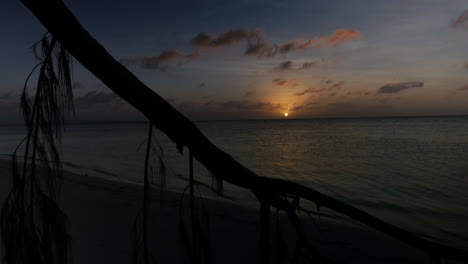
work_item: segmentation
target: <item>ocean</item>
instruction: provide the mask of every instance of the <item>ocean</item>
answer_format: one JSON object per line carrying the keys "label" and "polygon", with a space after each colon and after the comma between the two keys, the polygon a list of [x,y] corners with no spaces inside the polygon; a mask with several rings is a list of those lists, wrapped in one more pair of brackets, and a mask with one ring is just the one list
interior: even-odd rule
{"label": "ocean", "polygon": [[[300,183],[351,204],[391,223],[448,244],[468,247],[468,117],[398,117],[394,118],[359,118],[337,119],[232,121],[208,121],[195,123],[212,142],[259,175],[285,179]],[[68,125],[62,139],[63,158],[67,163],[66,169],[82,174],[92,175],[118,181],[141,183],[143,178],[144,158],[144,148],[137,150],[147,136],[148,123],[90,123]],[[181,191],[187,185],[188,157],[179,155],[174,145],[158,130],[155,135],[163,149],[163,160],[167,167],[167,187],[171,190]],[[0,126],[0,158],[7,158],[26,134],[24,126]],[[248,206],[255,206],[255,201],[250,192],[225,184],[225,192],[234,202]],[[210,175],[200,164],[195,164],[195,178],[207,186],[212,185]],[[212,197],[216,194],[201,186],[201,194]],[[159,183],[156,175],[155,183]]]}

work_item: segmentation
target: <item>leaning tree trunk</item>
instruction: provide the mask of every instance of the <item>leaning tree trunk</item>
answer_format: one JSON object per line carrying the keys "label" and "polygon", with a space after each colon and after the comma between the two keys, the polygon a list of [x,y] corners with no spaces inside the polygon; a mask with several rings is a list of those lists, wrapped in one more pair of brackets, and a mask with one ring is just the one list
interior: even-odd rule
{"label": "leaning tree trunk", "polygon": [[142,113],[159,129],[163,132],[176,144],[178,151],[182,154],[184,146],[188,148],[196,159],[217,177],[230,183],[244,188],[252,190],[262,204],[267,204],[291,214],[294,208],[283,196],[287,196],[305,199],[348,216],[373,228],[433,254],[449,258],[459,258],[468,260],[468,251],[438,244],[421,238],[407,231],[385,222],[358,209],[314,190],[292,182],[259,176],[242,165],[229,155],[212,144],[193,123],[147,86],[116,60],[87,32],[61,0],[20,0],[24,5],[29,8],[45,27],[78,61],[120,97]]}

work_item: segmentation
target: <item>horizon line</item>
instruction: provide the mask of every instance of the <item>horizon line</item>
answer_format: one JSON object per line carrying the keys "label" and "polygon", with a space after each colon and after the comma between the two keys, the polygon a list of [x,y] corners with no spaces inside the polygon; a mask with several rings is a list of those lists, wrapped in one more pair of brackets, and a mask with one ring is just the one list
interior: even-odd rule
{"label": "horizon line", "polygon": [[[338,117],[322,117],[300,118],[292,118],[288,117],[278,118],[248,119],[208,119],[190,120],[193,122],[228,122],[251,121],[284,121],[288,120],[292,121],[303,120],[313,120],[336,119],[361,119],[384,118],[423,118],[446,117],[468,117],[468,114],[450,115],[445,115],[407,115],[385,116],[366,116],[344,117],[346,116]],[[66,120],[65,125],[93,124],[115,124],[122,123],[120,124],[141,123],[147,123],[149,120]],[[3,123],[0,122],[0,126],[25,126],[25,122]]]}

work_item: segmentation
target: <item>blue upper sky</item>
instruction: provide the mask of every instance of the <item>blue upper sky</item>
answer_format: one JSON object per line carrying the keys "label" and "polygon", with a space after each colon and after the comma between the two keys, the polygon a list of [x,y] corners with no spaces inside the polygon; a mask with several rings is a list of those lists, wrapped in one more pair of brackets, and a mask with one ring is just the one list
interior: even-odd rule
{"label": "blue upper sky", "polygon": [[[194,119],[234,119],[281,118],[286,111],[290,118],[372,116],[468,114],[468,17],[466,0],[367,0],[285,1],[281,0],[191,1],[147,1],[75,0],[65,2],[85,27],[107,49],[150,87],[167,99],[176,107]],[[0,43],[0,71],[4,73],[0,81],[0,122],[14,122],[21,119],[17,101],[25,78],[35,63],[30,48],[46,31],[31,13],[17,0],[7,0],[0,11],[0,27],[3,39]],[[74,66],[75,97],[78,119],[134,120],[142,117],[114,95],[75,61]]]}

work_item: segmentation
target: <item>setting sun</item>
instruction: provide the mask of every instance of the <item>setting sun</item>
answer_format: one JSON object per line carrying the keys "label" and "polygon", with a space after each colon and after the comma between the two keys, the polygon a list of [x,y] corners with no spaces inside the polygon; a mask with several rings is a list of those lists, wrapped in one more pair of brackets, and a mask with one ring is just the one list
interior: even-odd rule
{"label": "setting sun", "polygon": [[284,116],[287,117],[289,115],[286,111],[286,113],[284,113]]}

